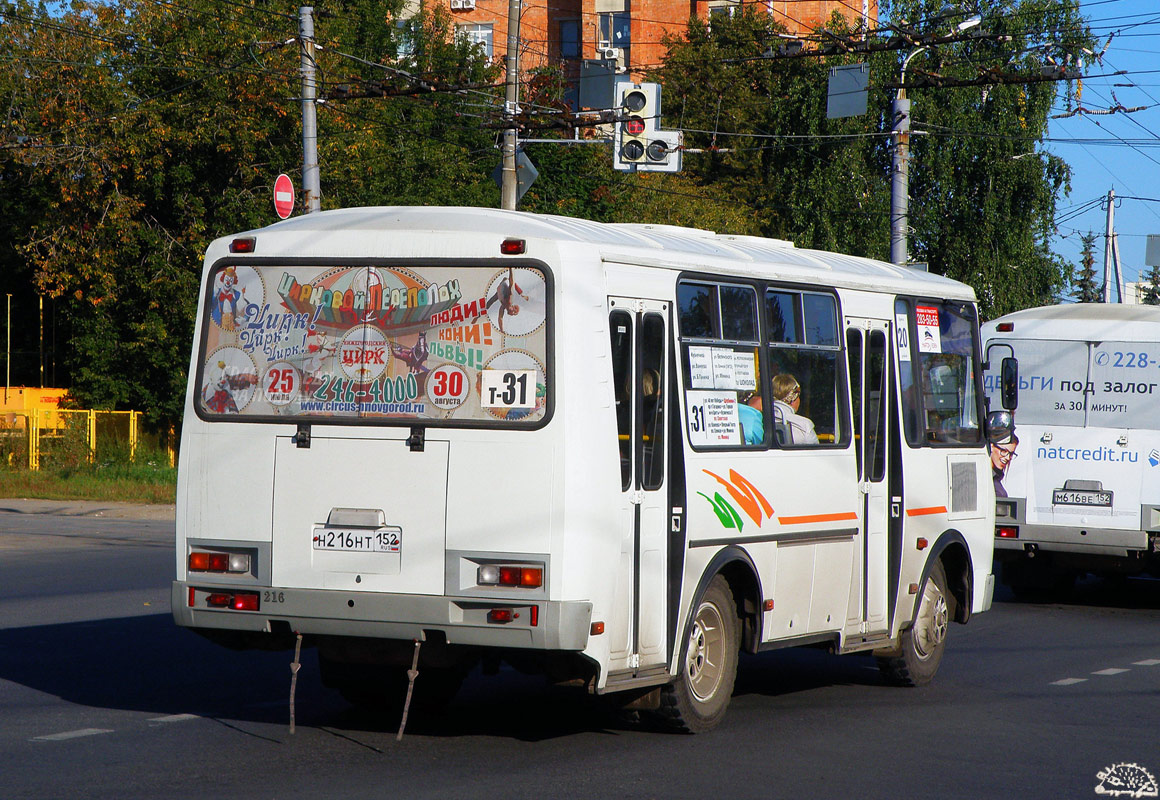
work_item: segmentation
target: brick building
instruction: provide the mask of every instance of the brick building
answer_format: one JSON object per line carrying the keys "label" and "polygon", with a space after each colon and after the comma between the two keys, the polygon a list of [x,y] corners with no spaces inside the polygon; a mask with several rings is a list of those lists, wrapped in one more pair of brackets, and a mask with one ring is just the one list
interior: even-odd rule
{"label": "brick building", "polygon": [[[685,29],[692,14],[705,18],[715,14],[732,14],[744,0],[524,0],[519,36],[522,44],[520,71],[554,63],[563,63],[570,78],[577,78],[581,60],[615,55],[621,68],[635,74],[660,63],[666,51],[661,41],[665,33],[679,33]],[[856,26],[863,23],[872,28],[877,22],[878,0],[758,0],[758,6],[794,34],[806,34],[828,21],[836,10]],[[492,58],[502,59],[506,53],[509,0],[436,0],[448,4],[460,34],[478,42]]]}

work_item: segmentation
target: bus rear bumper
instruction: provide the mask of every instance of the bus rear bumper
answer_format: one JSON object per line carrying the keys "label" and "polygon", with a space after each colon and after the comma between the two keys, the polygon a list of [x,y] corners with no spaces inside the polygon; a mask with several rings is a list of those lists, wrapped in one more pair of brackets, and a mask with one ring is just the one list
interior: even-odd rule
{"label": "bus rear bumper", "polygon": [[[576,601],[477,599],[455,596],[409,595],[323,590],[219,586],[173,581],[171,593],[171,605],[176,624],[196,629],[246,631],[255,633],[292,632],[307,634],[425,641],[430,633],[441,632],[447,644],[552,651],[581,651],[587,646],[591,625],[592,603]],[[253,606],[256,593],[257,610],[235,610],[234,603]]]}

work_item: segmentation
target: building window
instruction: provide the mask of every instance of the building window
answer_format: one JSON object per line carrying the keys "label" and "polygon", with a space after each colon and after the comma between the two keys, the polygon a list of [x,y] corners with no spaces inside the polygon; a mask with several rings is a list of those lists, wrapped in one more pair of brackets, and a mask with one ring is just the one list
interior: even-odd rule
{"label": "building window", "polygon": [[740,7],[739,3],[726,0],[722,2],[715,1],[710,3],[709,8],[710,20],[714,17],[733,17],[738,11]]}
{"label": "building window", "polygon": [[395,24],[396,28],[395,49],[397,58],[407,58],[415,55],[415,36],[418,25],[416,19],[398,19]]}
{"label": "building window", "polygon": [[626,12],[609,12],[599,14],[601,41],[607,42],[608,46],[618,48],[627,51],[630,45],[630,14]]}
{"label": "building window", "polygon": [[493,57],[493,23],[483,23],[481,24],[463,24],[457,26],[457,35],[478,46],[485,57],[489,58]]}
{"label": "building window", "polygon": [[580,45],[580,19],[568,19],[559,21],[560,58],[579,58],[581,54]]}

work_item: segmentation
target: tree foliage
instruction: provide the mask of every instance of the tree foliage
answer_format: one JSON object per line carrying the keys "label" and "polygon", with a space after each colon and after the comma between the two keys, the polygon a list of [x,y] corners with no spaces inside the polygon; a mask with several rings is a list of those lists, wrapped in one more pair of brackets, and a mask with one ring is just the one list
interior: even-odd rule
{"label": "tree foliage", "polygon": [[[14,344],[19,354],[37,350],[37,294],[57,311],[60,379],[85,406],[144,409],[156,423],[180,419],[203,252],[212,238],[273,222],[270,187],[278,172],[297,174],[301,164],[299,51],[296,14],[268,0],[155,2],[151,0],[80,0],[50,9],[29,0],[7,0],[0,10],[9,69],[0,70],[0,95],[7,103],[0,128],[0,289],[14,294]],[[880,53],[871,58],[870,114],[852,119],[826,120],[826,69],[853,58],[760,59],[781,30],[746,3],[737,18],[692,22],[655,76],[665,84],[665,123],[686,130],[686,170],[676,175],[614,173],[607,144],[529,144],[526,149],[541,174],[520,205],[527,210],[619,222],[659,222],[790,239],[802,245],[885,258],[889,233],[889,91],[881,85],[898,73],[903,53]],[[400,204],[497,206],[500,192],[493,181],[502,94],[498,65],[455,36],[448,12],[430,9],[400,27],[401,1],[337,0],[316,17],[319,143],[323,207]],[[1055,87],[912,90],[916,135],[911,176],[912,257],[976,287],[986,316],[1047,300],[1062,287],[1067,269],[1047,248],[1046,236],[1068,172],[1062,161],[1037,153]],[[982,64],[1032,69],[1035,31],[1083,31],[1073,0],[987,0],[988,24],[1011,37],[935,48],[912,60],[913,73],[968,74]],[[560,73],[546,70],[526,86],[528,108],[562,108]],[[898,24],[935,29],[932,1],[894,0],[887,13]],[[13,378],[30,383],[38,379],[30,358]]]}
{"label": "tree foliage", "polygon": [[1085,235],[1081,237],[1082,246],[1080,268],[1074,283],[1073,299],[1077,302],[1084,303],[1100,302],[1102,299],[1100,286],[1096,279],[1095,260],[1094,253],[1096,236],[1090,231]]}
{"label": "tree foliage", "polygon": [[[791,239],[802,245],[882,258],[889,256],[891,91],[882,86],[898,80],[904,59],[913,52],[907,78],[975,78],[983,67],[999,67],[1003,73],[1040,74],[1042,47],[1077,53],[1089,40],[1074,0],[993,0],[981,4],[986,36],[959,43],[864,55],[872,79],[866,116],[826,120],[827,73],[831,67],[855,62],[849,54],[819,58],[776,58],[785,30],[753,5],[734,17],[691,22],[687,35],[671,39],[668,59],[658,74],[665,84],[666,115],[686,129],[686,145],[707,150],[706,157],[686,159],[689,173],[711,191],[749,206],[764,235]],[[1045,136],[1051,103],[1059,89],[1055,84],[999,85],[985,87],[910,89],[914,130],[910,168],[910,257],[937,272],[974,285],[985,317],[1051,301],[1066,284],[1069,269],[1048,247],[1057,199],[1067,190],[1068,170],[1063,161],[1035,149]],[[947,34],[963,16],[943,16],[943,4],[918,0],[896,0],[881,7],[889,20],[918,43],[924,34]],[[850,35],[837,15],[828,29],[835,36]]]}

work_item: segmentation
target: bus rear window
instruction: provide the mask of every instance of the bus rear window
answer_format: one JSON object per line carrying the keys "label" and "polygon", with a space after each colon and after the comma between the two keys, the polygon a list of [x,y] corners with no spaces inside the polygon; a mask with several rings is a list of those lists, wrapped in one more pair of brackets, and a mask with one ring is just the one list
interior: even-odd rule
{"label": "bus rear window", "polygon": [[545,272],[533,266],[431,266],[226,264],[215,267],[208,282],[196,402],[200,414],[208,419],[455,424],[530,424],[544,419],[547,406],[549,377],[547,373],[549,291]]}

